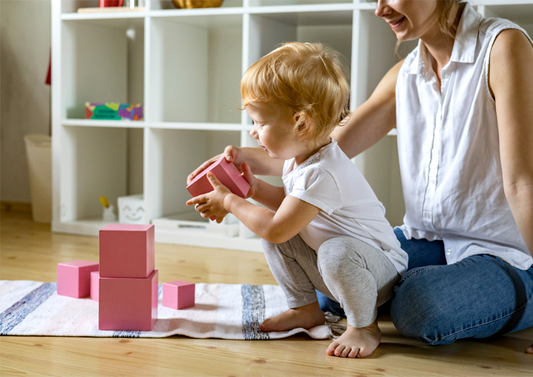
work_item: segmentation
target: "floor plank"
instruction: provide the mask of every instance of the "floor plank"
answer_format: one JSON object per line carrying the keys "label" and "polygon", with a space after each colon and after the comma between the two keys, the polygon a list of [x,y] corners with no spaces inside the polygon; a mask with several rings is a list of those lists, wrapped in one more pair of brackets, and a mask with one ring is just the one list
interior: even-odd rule
{"label": "floor plank", "polygon": [[[523,349],[533,341],[533,328],[494,339],[460,341],[447,346],[433,347],[400,335],[385,314],[379,318],[384,340],[373,355],[365,359],[348,360],[325,356],[328,340],[313,340],[305,335],[297,335],[287,339],[266,341],[243,341],[212,339],[193,339],[181,336],[159,339],[72,338],[64,337],[0,337],[0,376],[129,376],[133,375],[158,376],[368,376],[531,376],[533,367],[533,355],[524,354]],[[17,280],[56,281],[56,263],[80,259],[98,261],[98,238],[51,233],[49,225],[33,223],[30,213],[13,211],[0,212],[0,280]],[[160,282],[182,279],[195,282],[239,284],[276,284],[261,253],[171,245],[157,243],[156,248],[156,267],[160,273]]]}

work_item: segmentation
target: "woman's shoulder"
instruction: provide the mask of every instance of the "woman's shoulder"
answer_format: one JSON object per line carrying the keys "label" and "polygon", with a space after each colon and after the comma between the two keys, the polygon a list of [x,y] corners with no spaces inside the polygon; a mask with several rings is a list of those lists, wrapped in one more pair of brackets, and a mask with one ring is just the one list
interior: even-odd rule
{"label": "woman's shoulder", "polygon": [[480,23],[479,29],[481,33],[482,33],[491,39],[497,36],[504,30],[510,29],[514,29],[522,31],[523,33],[527,35],[527,32],[521,27],[515,23],[509,20],[502,18],[483,18]]}

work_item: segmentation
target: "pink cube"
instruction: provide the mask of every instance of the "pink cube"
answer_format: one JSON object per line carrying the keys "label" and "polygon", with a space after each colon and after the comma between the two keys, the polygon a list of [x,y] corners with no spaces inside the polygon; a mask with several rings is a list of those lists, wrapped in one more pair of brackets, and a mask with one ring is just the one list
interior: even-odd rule
{"label": "pink cube", "polygon": [[175,281],[163,284],[163,300],[162,302],[163,306],[175,309],[182,309],[195,306],[195,284],[183,281]]}
{"label": "pink cube", "polygon": [[146,278],[114,278],[100,277],[99,298],[99,330],[105,330],[144,331],[151,331],[157,319],[158,305],[158,271],[154,270],[152,274]]}
{"label": "pink cube", "polygon": [[82,298],[90,295],[91,281],[91,272],[98,271],[99,267],[98,263],[87,261],[80,260],[71,262],[59,263],[57,265],[57,294],[77,298]]}
{"label": "pink cube", "polygon": [[91,299],[98,302],[99,300],[99,280],[100,276],[98,271],[92,271],[90,277],[90,295]]}
{"label": "pink cube", "polygon": [[155,265],[155,249],[154,226],[142,224],[110,224],[99,230],[99,247],[100,269],[100,276],[117,278],[121,277],[130,278],[146,278],[154,271]]}
{"label": "pink cube", "polygon": [[250,187],[247,181],[241,174],[233,163],[228,163],[223,155],[219,160],[211,165],[208,169],[204,170],[201,174],[194,178],[192,182],[186,187],[190,194],[194,197],[207,193],[213,190],[213,189],[207,177],[208,172],[213,172],[217,179],[233,193],[241,197],[246,197]]}

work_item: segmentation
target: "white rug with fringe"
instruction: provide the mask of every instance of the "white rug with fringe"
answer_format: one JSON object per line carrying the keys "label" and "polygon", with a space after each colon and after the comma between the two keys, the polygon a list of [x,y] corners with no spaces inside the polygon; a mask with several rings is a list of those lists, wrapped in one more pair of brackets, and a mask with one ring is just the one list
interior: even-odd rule
{"label": "white rug with fringe", "polygon": [[5,280],[0,282],[0,335],[43,336],[126,337],[139,337],[156,338],[180,335],[196,338],[211,338],[256,340],[281,339],[303,332],[315,339],[323,339],[334,338],[338,333],[340,325],[336,323],[340,319],[327,313],[327,323],[307,330],[302,328],[279,332],[262,332],[259,327],[264,319],[287,310],[286,300],[279,286],[269,285],[211,284],[196,283],[195,306],[187,309],[175,310],[162,306],[162,285],[159,286],[159,295],[158,318],[152,331],[102,331],[98,329],[98,303],[88,298],[78,299],[57,295],[56,284],[30,281],[13,281]]}

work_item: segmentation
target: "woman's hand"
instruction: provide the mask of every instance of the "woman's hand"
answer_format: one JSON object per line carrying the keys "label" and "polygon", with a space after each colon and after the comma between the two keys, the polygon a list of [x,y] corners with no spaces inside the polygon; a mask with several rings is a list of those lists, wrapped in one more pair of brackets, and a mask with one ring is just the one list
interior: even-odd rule
{"label": "woman's hand", "polygon": [[195,210],[199,212],[202,217],[208,218],[220,224],[224,218],[228,213],[224,206],[224,201],[227,196],[232,194],[230,190],[221,183],[211,171],[207,175],[208,179],[214,190],[208,193],[193,198],[186,202],[187,206],[195,205]]}
{"label": "woman's hand", "polygon": [[244,154],[241,149],[230,145],[225,148],[224,153],[213,157],[202,164],[187,177],[187,185],[191,183],[193,179],[215,162],[223,155],[224,155],[227,162],[234,163],[238,169],[242,172],[242,164],[244,161]]}
{"label": "woman's hand", "polygon": [[533,343],[532,345],[527,348],[526,348],[525,352],[531,354],[533,354]]}

